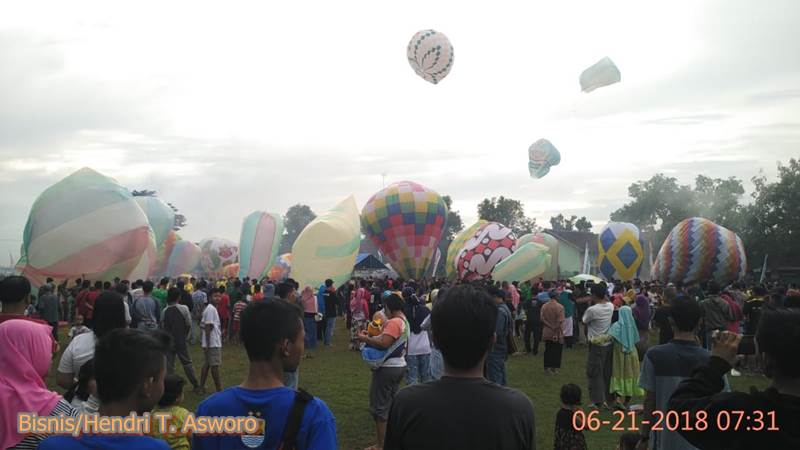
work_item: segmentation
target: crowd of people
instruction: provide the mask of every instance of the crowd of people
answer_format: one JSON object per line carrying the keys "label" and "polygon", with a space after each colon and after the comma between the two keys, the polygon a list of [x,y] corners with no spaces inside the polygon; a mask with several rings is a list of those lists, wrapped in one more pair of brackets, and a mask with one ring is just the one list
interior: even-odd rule
{"label": "crowd of people", "polygon": [[[555,414],[555,449],[588,448],[573,415],[590,410],[639,411],[640,433],[621,435],[620,448],[688,449],[745,448],[800,448],[800,378],[800,292],[792,285],[733,284],[723,287],[711,282],[689,286],[637,281],[605,283],[536,280],[521,282],[373,279],[353,279],[337,287],[331,279],[318,286],[301,286],[293,280],[182,279],[45,282],[33,296],[30,282],[21,275],[0,279],[0,361],[0,438],[4,449],[160,448],[187,449],[268,448],[337,449],[336,420],[325,402],[298,388],[301,360],[317,345],[332,346],[337,320],[345,320],[350,350],[361,352],[371,371],[368,406],[375,423],[375,443],[370,449],[535,448],[534,399],[507,386],[506,362],[511,355],[541,356],[544,376],[559,376],[565,350],[586,347],[585,378],[589,404],[583,407],[581,386],[569,382],[561,388],[562,409],[538,413]],[[184,387],[204,397],[210,373],[215,389],[195,410],[196,416],[255,417],[263,421],[255,434],[181,434],[52,436],[20,432],[16,416],[23,412],[52,417],[96,414],[106,417],[150,413],[169,414],[177,430],[193,417],[182,405]],[[242,384],[224,389],[221,378],[222,346],[242,344],[250,362]],[[727,431],[717,417],[734,410],[754,416],[772,411],[771,431]],[[727,376],[738,376],[742,371],[763,374],[773,381],[766,391],[731,392]],[[690,418],[705,412],[707,428],[678,427],[668,430],[653,426],[666,411],[684,412]],[[188,348],[200,344],[203,356],[199,377]],[[60,394],[44,382],[52,364]],[[743,335],[757,344],[752,351],[739,345]],[[176,374],[175,357],[181,362],[185,378]],[[66,341],[58,327],[67,323]],[[631,405],[634,398],[643,398],[643,405]]]}

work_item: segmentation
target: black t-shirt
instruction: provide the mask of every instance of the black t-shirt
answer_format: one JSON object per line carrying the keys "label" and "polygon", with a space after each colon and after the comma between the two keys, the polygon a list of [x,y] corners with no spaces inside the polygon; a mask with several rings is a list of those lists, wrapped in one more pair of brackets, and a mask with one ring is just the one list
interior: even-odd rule
{"label": "black t-shirt", "polygon": [[325,318],[335,318],[337,315],[337,301],[336,291],[326,290],[323,294],[323,298],[325,306],[325,310],[324,312]]}
{"label": "black t-shirt", "polygon": [[389,450],[411,449],[416,450],[469,449],[535,449],[535,430],[533,405],[528,397],[516,390],[497,385],[482,378],[458,378],[444,377],[437,381],[407,387],[399,391],[393,401],[387,424],[387,431],[384,449]]}
{"label": "black t-shirt", "polygon": [[540,311],[541,306],[538,301],[537,302],[535,299],[526,301],[524,305],[525,311],[527,318],[527,322],[532,323],[537,323],[541,322],[541,318]]}
{"label": "black t-shirt", "polygon": [[674,336],[674,332],[668,319],[670,315],[669,307],[665,305],[656,309],[653,320],[656,325],[659,329],[659,345],[667,343],[672,340]]}
{"label": "black t-shirt", "polygon": [[746,319],[745,330],[745,334],[754,335],[757,329],[761,313],[761,310],[765,302],[759,298],[746,301],[743,308],[743,314]]}

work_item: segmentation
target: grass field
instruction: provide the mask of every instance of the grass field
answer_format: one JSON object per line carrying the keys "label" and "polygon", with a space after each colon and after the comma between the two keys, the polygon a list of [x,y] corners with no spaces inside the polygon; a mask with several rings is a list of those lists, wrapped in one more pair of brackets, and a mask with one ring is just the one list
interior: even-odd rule
{"label": "grass field", "polygon": [[[338,442],[341,449],[362,449],[374,443],[374,424],[368,411],[368,388],[370,371],[357,352],[347,351],[347,333],[344,327],[344,320],[338,320],[336,328],[333,347],[319,346],[309,353],[311,357],[302,361],[300,369],[300,386],[326,402],[336,418]],[[571,382],[582,387],[584,403],[589,402],[584,371],[586,359],[586,346],[579,346],[570,350],[565,349],[561,373],[557,376],[548,376],[543,373],[541,356],[517,355],[510,358],[507,365],[509,386],[520,390],[530,397],[533,403],[536,416],[536,442],[538,450],[552,448],[555,413],[560,406],[559,389],[563,384]],[[242,346],[227,345],[223,349],[222,379],[225,387],[237,385],[242,381],[247,369],[246,355]],[[619,433],[612,432],[609,425],[596,432],[584,431],[589,449],[615,449]],[[763,389],[769,381],[760,376],[743,376],[729,379],[734,390],[747,390],[751,384]],[[190,348],[198,378],[203,359],[199,345]],[[186,390],[185,407],[190,410],[195,409],[201,398]],[[48,382],[51,387],[60,392],[55,383],[53,374],[58,358],[54,362]],[[611,412],[603,412],[600,418],[614,421]],[[205,389],[213,391],[213,382],[209,378]],[[176,372],[183,377],[183,370],[177,362]],[[67,339],[62,337],[62,349],[66,347]],[[642,399],[634,399],[634,403],[640,403]],[[474,414],[480,414],[480,409],[475,409]],[[67,332],[62,328],[62,336]]]}

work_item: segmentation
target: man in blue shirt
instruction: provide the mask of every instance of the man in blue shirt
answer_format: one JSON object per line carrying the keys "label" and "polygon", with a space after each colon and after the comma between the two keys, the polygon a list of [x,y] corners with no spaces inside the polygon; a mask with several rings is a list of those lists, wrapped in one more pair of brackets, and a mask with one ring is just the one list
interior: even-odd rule
{"label": "man in blue shirt", "polygon": [[[96,343],[94,356],[95,378],[100,401],[99,416],[127,416],[133,413],[141,415],[152,410],[163,394],[166,369],[166,353],[169,346],[169,336],[160,331],[148,332],[132,329],[114,329]],[[42,441],[37,448],[47,450],[120,449],[169,450],[169,446],[165,441],[146,436],[131,434],[112,435],[108,434],[85,434],[78,437],[68,436],[52,436]]]}
{"label": "man in blue shirt", "polygon": [[505,293],[499,288],[492,286],[488,291],[498,308],[495,333],[496,340],[488,355],[486,363],[486,378],[502,386],[506,386],[507,382],[506,375],[506,362],[508,355],[508,347],[507,343],[508,333],[513,323],[511,319],[511,314],[505,302]]}
{"label": "man in blue shirt", "polygon": [[[304,334],[301,311],[298,306],[281,300],[251,303],[241,314],[241,337],[249,359],[249,371],[242,384],[212,395],[197,407],[197,416],[256,416],[265,421],[262,430],[252,435],[194,435],[192,449],[212,449],[249,448],[277,449],[282,446],[286,449],[291,441],[298,450],[310,449],[325,450],[337,448],[336,431],[334,417],[325,403],[319,399],[286,387],[283,382],[284,372],[297,370],[304,350]],[[298,402],[300,406],[299,423],[290,423],[289,418],[298,408]]]}

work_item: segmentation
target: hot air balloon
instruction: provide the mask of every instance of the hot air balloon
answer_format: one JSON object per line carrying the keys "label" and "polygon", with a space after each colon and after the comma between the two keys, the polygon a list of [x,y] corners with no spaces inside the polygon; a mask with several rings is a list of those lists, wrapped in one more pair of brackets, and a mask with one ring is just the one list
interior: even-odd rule
{"label": "hot air balloon", "polygon": [[160,248],[168,236],[174,225],[175,217],[174,211],[165,203],[156,197],[146,196],[137,196],[135,200],[147,217],[149,223],[155,235],[156,247]]}
{"label": "hot air balloon", "polygon": [[162,243],[161,247],[157,249],[156,264],[153,273],[159,276],[163,276],[166,272],[166,269],[169,258],[175,243],[182,238],[174,230],[170,230],[165,241]]}
{"label": "hot air balloon", "polygon": [[25,227],[20,261],[16,267],[37,286],[42,285],[47,277],[58,279],[82,277],[93,280],[110,280],[115,277],[129,278],[136,268],[136,276],[154,263],[154,250],[155,240],[145,214],[128,191],[114,180],[88,168],[82,168],[46,189],[33,204]]}
{"label": "hot air balloon", "polygon": [[598,264],[600,271],[607,280],[618,280],[629,281],[639,276],[639,271],[644,257],[644,253],[639,230],[634,224],[621,222],[610,222],[600,230],[598,237]]}
{"label": "hot air balloon", "polygon": [[651,272],[652,278],[667,282],[680,282],[686,284],[714,280],[723,285],[742,279],[747,271],[746,253],[741,238],[733,232],[707,219],[695,217],[681,221],[671,231],[665,240],[657,256]]}
{"label": "hot air balloon", "polygon": [[278,256],[274,265],[268,270],[267,276],[269,280],[278,281],[282,281],[289,277],[291,269],[292,259],[292,253],[286,253]]}
{"label": "hot air balloon", "polygon": [[210,275],[216,273],[224,266],[238,261],[238,254],[239,250],[236,243],[227,239],[215,238],[209,238],[201,241],[199,245],[201,249],[200,264],[205,273]]}
{"label": "hot air balloon", "polygon": [[403,277],[419,279],[423,277],[428,266],[431,262],[442,235],[447,215],[447,207],[438,193],[414,182],[403,181],[394,183],[375,194],[367,201],[362,212],[362,219],[365,231],[372,241],[387,258],[395,271]]}
{"label": "hot air balloon", "polygon": [[457,268],[456,259],[466,240],[473,236],[476,231],[482,226],[488,222],[486,220],[480,219],[469,227],[461,231],[453,240],[449,245],[445,265],[447,277],[454,277],[457,273]]}
{"label": "hot air balloon", "polygon": [[518,246],[515,252],[497,264],[492,271],[492,278],[494,281],[521,282],[533,279],[540,276],[548,269],[551,264],[551,256],[548,248],[544,245],[531,242]]}
{"label": "hot air balloon", "polygon": [[223,267],[220,272],[221,277],[228,279],[231,278],[235,278],[239,275],[240,271],[240,263],[232,263],[234,264],[229,264]]}
{"label": "hot air balloon", "polygon": [[547,139],[539,139],[529,147],[529,172],[531,177],[536,178],[541,178],[549,172],[551,166],[558,165],[561,159],[559,151]]}
{"label": "hot air balloon", "polygon": [[407,48],[407,56],[409,63],[416,73],[418,75],[427,81],[436,84],[447,76],[453,64],[454,57],[453,47],[448,38],[442,33],[432,30],[424,30],[415,34],[410,41]]}
{"label": "hot air balloon", "polygon": [[185,273],[191,273],[197,268],[200,261],[201,254],[201,250],[198,245],[186,240],[179,240],[174,245],[166,266],[165,276],[173,278]]}
{"label": "hot air balloon", "polygon": [[338,204],[331,210],[317,217],[302,230],[292,247],[292,277],[302,286],[309,285],[315,287],[321,285],[328,277],[338,286],[349,280],[359,249],[361,238],[359,215],[354,198],[350,196]]}
{"label": "hot air balloon", "polygon": [[581,73],[580,77],[581,91],[588,93],[596,89],[616,83],[621,81],[621,75],[619,70],[609,57],[605,57]]}
{"label": "hot air balloon", "polygon": [[283,219],[280,215],[257,211],[247,216],[243,222],[239,244],[239,271],[238,276],[242,278],[261,279],[275,262],[282,239],[284,228]]}
{"label": "hot air balloon", "polygon": [[459,278],[467,281],[488,277],[498,263],[511,255],[516,250],[516,236],[510,228],[496,222],[489,222],[479,228],[472,237],[467,240],[459,253],[457,260]]}
{"label": "hot air balloon", "polygon": [[540,244],[546,246],[551,257],[551,263],[545,271],[540,276],[546,280],[553,281],[560,279],[559,267],[558,263],[559,259],[560,247],[559,240],[550,234],[542,232],[543,233],[533,233],[524,235],[517,240],[517,246],[518,248],[530,242]]}

